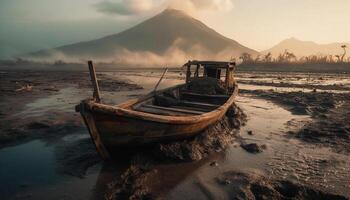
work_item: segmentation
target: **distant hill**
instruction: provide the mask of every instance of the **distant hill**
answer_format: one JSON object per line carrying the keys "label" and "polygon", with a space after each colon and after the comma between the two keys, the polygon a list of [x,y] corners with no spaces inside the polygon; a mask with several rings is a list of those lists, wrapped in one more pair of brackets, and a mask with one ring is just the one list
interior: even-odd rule
{"label": "distant hill", "polygon": [[29,57],[40,59],[76,59],[80,60],[91,59],[95,59],[103,61],[115,61],[115,62],[140,64],[146,62],[165,64],[169,62],[178,62],[183,63],[190,59],[223,59],[227,60],[233,57],[238,57],[245,52],[256,56],[258,52],[244,46],[233,40],[221,35],[201,22],[181,11],[172,9],[167,9],[161,13],[123,32],[91,41],[81,42],[48,50],[44,50],[30,54]]}
{"label": "distant hill", "polygon": [[295,38],[291,38],[281,41],[280,43],[269,49],[261,52],[262,54],[266,54],[269,52],[271,52],[273,56],[277,56],[281,53],[282,53],[286,50],[293,53],[298,57],[314,55],[339,55],[343,54],[343,49],[340,47],[345,44],[346,45],[350,48],[350,43],[338,43],[322,44],[318,44],[314,42],[310,41],[302,41]]}

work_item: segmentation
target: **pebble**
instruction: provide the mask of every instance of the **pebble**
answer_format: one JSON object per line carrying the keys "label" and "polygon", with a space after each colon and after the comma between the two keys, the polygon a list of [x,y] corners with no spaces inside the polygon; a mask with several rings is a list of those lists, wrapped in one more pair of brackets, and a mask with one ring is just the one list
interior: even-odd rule
{"label": "pebble", "polygon": [[247,152],[252,153],[258,153],[262,152],[262,148],[258,145],[255,143],[251,143],[249,144],[241,144],[241,147],[247,151]]}
{"label": "pebble", "polygon": [[227,185],[231,184],[231,181],[226,179],[227,180],[224,180],[223,184]]}

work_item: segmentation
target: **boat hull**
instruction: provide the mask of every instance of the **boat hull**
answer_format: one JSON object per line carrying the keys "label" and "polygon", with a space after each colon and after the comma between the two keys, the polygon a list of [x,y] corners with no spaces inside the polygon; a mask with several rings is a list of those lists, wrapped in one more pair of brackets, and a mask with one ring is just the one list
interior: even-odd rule
{"label": "boat hull", "polygon": [[222,118],[234,102],[234,98],[238,92],[238,87],[236,87],[233,93],[224,105],[213,111],[201,115],[185,116],[163,116],[124,109],[139,100],[132,100],[121,105],[112,107],[94,102],[90,100],[85,100],[80,103],[78,110],[82,116],[99,153],[104,159],[108,159],[113,149],[118,148],[133,148],[160,142],[165,142],[192,137],[202,131]]}

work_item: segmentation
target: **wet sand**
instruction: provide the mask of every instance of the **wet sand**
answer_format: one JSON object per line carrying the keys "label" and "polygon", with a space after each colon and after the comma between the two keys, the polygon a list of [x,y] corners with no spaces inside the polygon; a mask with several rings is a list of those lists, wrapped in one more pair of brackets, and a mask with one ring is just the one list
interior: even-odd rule
{"label": "wet sand", "polygon": [[[320,79],[319,75],[290,74],[283,76],[276,74],[238,74],[237,80],[245,84],[236,105],[247,115],[246,125],[238,130],[245,120],[233,122],[234,126],[225,126],[225,121],[216,124],[220,129],[214,128],[201,136],[207,140],[194,140],[169,144],[149,153],[124,156],[111,163],[102,163],[93,146],[78,114],[74,112],[74,107],[79,101],[92,95],[88,74],[83,72],[0,72],[0,90],[4,96],[0,102],[1,107],[0,112],[0,171],[1,189],[4,199],[48,199],[95,199],[120,197],[120,192],[126,197],[137,197],[168,199],[232,199],[233,196],[247,198],[268,196],[285,199],[320,198],[333,199],[350,198],[350,175],[349,134],[349,85],[349,76],[329,74]],[[120,71],[99,73],[103,98],[104,102],[116,104],[128,99],[136,97],[151,91],[162,71],[132,72]],[[160,87],[171,86],[182,82],[184,77],[177,72],[170,72]],[[214,133],[214,129],[218,133],[227,131],[229,137],[224,137],[214,141],[203,136]],[[247,145],[260,150],[255,152],[240,146]],[[187,149],[184,154],[178,154],[180,149]],[[316,92],[312,92],[315,87],[309,85],[319,85]],[[338,86],[330,87],[331,82],[336,82]],[[267,87],[259,91],[254,89],[262,86]],[[274,84],[261,84],[272,80]],[[21,170],[21,166],[26,166],[25,170]],[[301,88],[298,93],[294,88]],[[211,138],[220,136],[213,134]],[[320,90],[328,91],[323,94]],[[203,149],[204,144],[209,145]]]}

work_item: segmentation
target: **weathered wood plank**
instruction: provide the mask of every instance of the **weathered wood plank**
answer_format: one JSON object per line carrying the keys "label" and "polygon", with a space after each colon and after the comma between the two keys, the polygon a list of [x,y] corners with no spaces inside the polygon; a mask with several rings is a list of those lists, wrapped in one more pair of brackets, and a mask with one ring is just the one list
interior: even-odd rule
{"label": "weathered wood plank", "polygon": [[149,105],[145,104],[144,106],[143,104],[143,107],[147,107],[152,108],[163,110],[172,111],[185,113],[192,114],[202,114],[206,112],[198,111],[189,110],[181,109],[166,107],[157,106],[153,105]]}
{"label": "weathered wood plank", "polygon": [[96,101],[96,102],[100,102],[101,100],[100,94],[99,87],[96,75],[95,69],[93,65],[92,61],[88,61],[89,70],[92,83],[92,84],[94,88],[93,96]]}
{"label": "weathered wood plank", "polygon": [[176,124],[188,124],[199,123],[203,121],[209,120],[213,118],[220,118],[227,110],[233,103],[235,99],[235,97],[238,93],[238,87],[236,86],[233,93],[230,97],[223,105],[211,112],[200,115],[178,116],[166,116],[149,113],[142,112],[131,109],[132,105],[146,100],[152,97],[151,95],[147,96],[148,97],[137,101],[131,100],[125,103],[125,105],[130,105],[130,108],[121,107],[108,105],[94,102],[94,101],[87,100],[82,102],[87,108],[95,112],[104,113],[113,116],[117,115],[141,120],[151,121],[163,123]]}
{"label": "weathered wood plank", "polygon": [[180,105],[191,106],[199,108],[210,108],[215,109],[221,106],[220,104],[212,104],[200,102],[192,101],[188,101],[184,100],[179,102]]}
{"label": "weathered wood plank", "polygon": [[171,111],[167,110],[163,110],[152,108],[141,106],[140,106],[134,110],[145,112],[147,113],[160,114],[158,115],[174,116],[185,116],[189,115],[188,113],[178,112]]}
{"label": "weathered wood plank", "polygon": [[95,123],[95,121],[91,113],[89,112],[85,112],[83,109],[81,112],[84,119],[85,123],[88,128],[90,135],[96,148],[102,159],[106,160],[110,159],[110,156],[102,141]]}
{"label": "weathered wood plank", "polygon": [[209,108],[204,108],[188,106],[180,105],[173,105],[175,106],[170,106],[170,108],[180,109],[184,110],[197,111],[205,113],[213,111],[215,109]]}
{"label": "weathered wood plank", "polygon": [[201,94],[189,92],[182,92],[182,95],[187,95],[199,97],[213,98],[217,98],[219,99],[224,98],[222,99],[227,99],[231,96],[225,95],[213,95]]}

